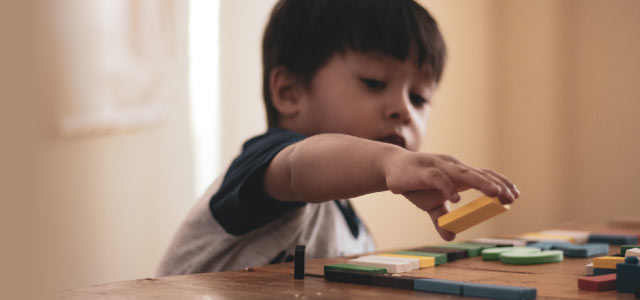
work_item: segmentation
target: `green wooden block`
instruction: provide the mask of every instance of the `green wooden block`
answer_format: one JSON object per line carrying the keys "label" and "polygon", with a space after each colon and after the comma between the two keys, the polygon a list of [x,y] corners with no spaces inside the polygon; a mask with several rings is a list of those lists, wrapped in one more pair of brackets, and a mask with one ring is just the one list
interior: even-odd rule
{"label": "green wooden block", "polygon": [[516,251],[521,251],[527,253],[534,253],[541,252],[540,248],[530,247],[497,247],[495,248],[487,248],[482,250],[481,252],[483,260],[500,260],[501,254]]}
{"label": "green wooden block", "polygon": [[446,248],[459,249],[467,250],[468,256],[468,257],[472,257],[481,255],[481,251],[486,248],[493,248],[497,246],[493,244],[489,244],[467,243],[450,243],[448,244],[439,245],[436,247],[442,247]]}
{"label": "green wooden block", "polygon": [[620,252],[623,257],[625,256],[626,252],[626,250],[636,248],[640,248],[640,245],[621,245],[620,248]]}
{"label": "green wooden block", "polygon": [[501,262],[507,264],[539,264],[548,263],[559,262],[563,260],[563,251],[559,250],[548,250],[535,253],[530,253],[515,251],[505,253],[501,254]]}
{"label": "green wooden block", "polygon": [[401,254],[408,255],[423,256],[434,257],[435,263],[437,265],[443,264],[447,263],[447,258],[446,253],[435,253],[431,252],[413,251],[395,251],[397,252],[393,252],[393,254]]}
{"label": "green wooden block", "polygon": [[373,267],[348,264],[336,264],[332,265],[325,265],[324,270],[325,272],[329,270],[334,271],[345,271],[358,272],[374,274],[386,274],[387,272],[386,268]]}

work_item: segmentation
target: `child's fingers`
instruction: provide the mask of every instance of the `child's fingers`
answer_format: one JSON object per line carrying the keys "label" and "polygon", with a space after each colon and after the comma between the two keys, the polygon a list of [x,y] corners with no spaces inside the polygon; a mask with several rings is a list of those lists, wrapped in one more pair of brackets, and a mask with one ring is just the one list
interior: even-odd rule
{"label": "child's fingers", "polygon": [[458,202],[460,198],[455,184],[447,174],[441,170],[437,168],[429,168],[422,172],[420,178],[424,187],[428,188],[432,187],[440,191],[445,197],[453,202]]}
{"label": "child's fingers", "polygon": [[497,178],[507,186],[513,195],[517,198],[520,196],[520,192],[515,185],[508,180],[505,176],[495,171],[488,169],[479,169],[481,170],[492,175]]}
{"label": "child's fingers", "polygon": [[427,212],[428,212],[443,204],[446,200],[446,198],[440,191],[436,190],[427,190],[425,191],[415,191],[404,193],[403,192],[403,196],[409,200],[415,205],[419,208]]}
{"label": "child's fingers", "polygon": [[492,179],[488,176],[481,174],[472,168],[461,163],[457,163],[449,161],[444,161],[436,165],[453,179],[458,185],[463,185],[470,186],[480,191],[489,196],[494,197],[500,195],[502,190],[501,183],[498,179]]}
{"label": "child's fingers", "polygon": [[439,217],[449,212],[450,210],[447,204],[445,203],[444,203],[439,206],[429,211],[429,214],[436,229],[443,239],[447,241],[451,241],[456,238],[456,234],[443,229],[438,225],[438,221],[437,221]]}

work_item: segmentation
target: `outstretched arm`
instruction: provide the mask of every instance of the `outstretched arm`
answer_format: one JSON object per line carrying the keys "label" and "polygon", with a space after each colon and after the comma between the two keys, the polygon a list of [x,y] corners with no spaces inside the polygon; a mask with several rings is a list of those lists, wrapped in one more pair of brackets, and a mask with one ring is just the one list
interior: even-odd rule
{"label": "outstretched arm", "polygon": [[[449,211],[444,201],[458,202],[459,198],[458,192],[471,188],[478,190],[489,196],[498,197],[504,204],[513,202],[519,193],[514,185],[498,173],[469,166],[450,156],[424,153],[412,152],[395,145],[339,134],[320,134],[291,145],[279,152],[266,170],[263,183],[265,192],[271,197],[283,201],[321,202],[336,199],[349,198],[380,191],[388,190],[403,195],[417,206],[429,213],[434,221],[441,215]],[[452,239],[454,234],[438,229],[443,238]]]}

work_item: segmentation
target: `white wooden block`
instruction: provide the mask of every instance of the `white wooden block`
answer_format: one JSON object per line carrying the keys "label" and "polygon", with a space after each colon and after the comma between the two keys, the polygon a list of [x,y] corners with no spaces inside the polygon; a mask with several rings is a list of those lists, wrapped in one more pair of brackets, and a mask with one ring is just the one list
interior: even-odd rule
{"label": "white wooden block", "polygon": [[625,257],[635,256],[640,258],[640,248],[631,248],[633,249],[628,249],[625,253]]}
{"label": "white wooden block", "polygon": [[593,263],[590,263],[586,265],[586,274],[587,276],[591,276],[594,275]]}
{"label": "white wooden block", "polygon": [[492,238],[478,238],[471,240],[471,242],[476,243],[487,244],[506,245],[510,245],[516,247],[523,247],[527,245],[527,241],[525,240],[514,239]]}
{"label": "white wooden block", "polygon": [[576,243],[578,244],[587,243],[589,238],[590,232],[585,231],[569,230],[543,230],[545,231],[541,231],[541,233],[553,235],[564,236],[569,236],[574,238]]}
{"label": "white wooden block", "polygon": [[367,255],[369,256],[364,256],[354,259],[348,260],[347,263],[356,265],[377,267],[386,268],[388,273],[399,273],[408,272],[419,268],[419,259],[413,259],[394,257],[389,257],[374,255]]}

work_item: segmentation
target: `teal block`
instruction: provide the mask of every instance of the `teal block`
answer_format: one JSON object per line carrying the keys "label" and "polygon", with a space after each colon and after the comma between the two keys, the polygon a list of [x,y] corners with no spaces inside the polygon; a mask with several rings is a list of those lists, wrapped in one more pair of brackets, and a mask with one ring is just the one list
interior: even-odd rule
{"label": "teal block", "polygon": [[616,291],[624,293],[634,293],[635,290],[640,288],[640,265],[637,257],[628,257],[625,259],[625,263],[621,263],[616,265]]}
{"label": "teal block", "polygon": [[462,295],[463,282],[445,280],[435,279],[414,279],[414,290],[433,292],[455,295]]}
{"label": "teal block", "polygon": [[535,299],[538,291],[534,288],[511,286],[471,283],[464,283],[462,290],[462,296],[467,297],[474,297],[483,298],[512,300],[525,299]]}

